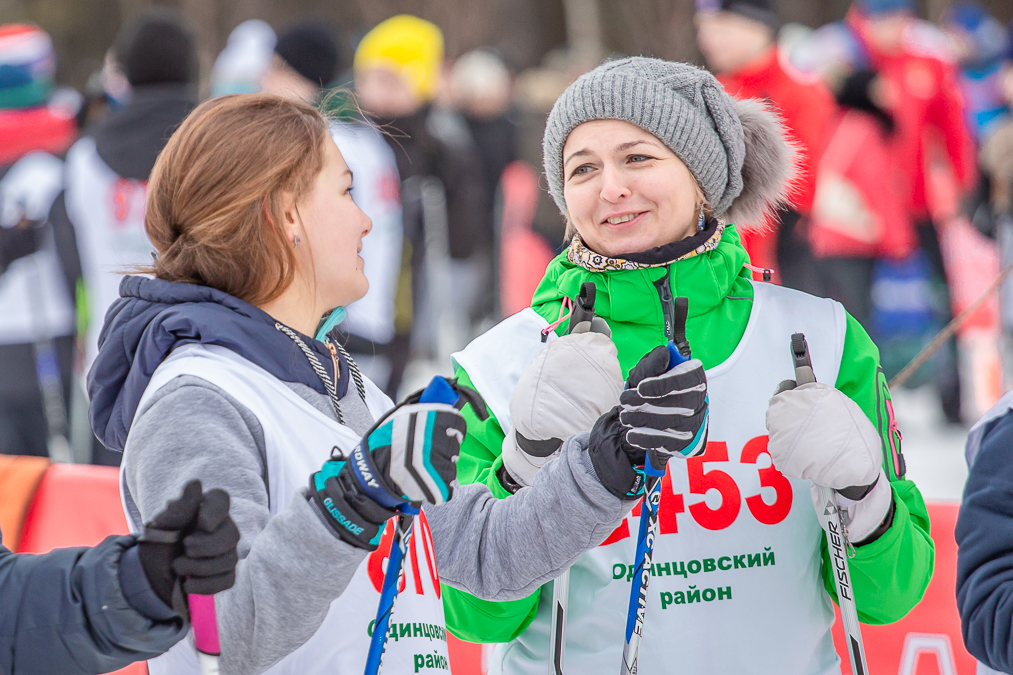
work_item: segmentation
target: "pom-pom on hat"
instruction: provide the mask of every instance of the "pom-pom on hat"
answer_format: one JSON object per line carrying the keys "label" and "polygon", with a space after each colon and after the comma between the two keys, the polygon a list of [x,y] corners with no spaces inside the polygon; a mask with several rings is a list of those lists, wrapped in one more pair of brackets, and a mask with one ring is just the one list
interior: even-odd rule
{"label": "pom-pom on hat", "polygon": [[758,100],[733,100],[711,73],[691,65],[642,57],[633,57],[604,63],[573,82],[558,99],[548,117],[543,142],[543,158],[549,191],[563,214],[567,214],[564,196],[563,150],[567,137],[578,125],[592,120],[617,119],[639,126],[666,144],[689,168],[715,215],[738,225],[763,225],[766,215],[784,202],[795,172],[796,151],[785,137],[779,117]]}
{"label": "pom-pom on hat", "polygon": [[26,24],[0,24],[0,109],[15,109],[42,105],[46,103],[53,87],[56,65],[56,56],[50,36],[38,26]]}
{"label": "pom-pom on hat", "polygon": [[354,64],[356,71],[377,67],[388,69],[399,75],[420,100],[427,102],[433,99],[439,86],[441,69],[444,57],[444,44],[442,32],[436,25],[417,17],[404,14],[395,16],[378,24],[363,37],[356,50]]}

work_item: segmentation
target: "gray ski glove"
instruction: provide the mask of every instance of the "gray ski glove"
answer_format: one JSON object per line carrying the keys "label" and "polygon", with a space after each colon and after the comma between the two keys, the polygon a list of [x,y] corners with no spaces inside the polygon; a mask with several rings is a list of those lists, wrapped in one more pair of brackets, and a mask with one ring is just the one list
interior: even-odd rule
{"label": "gray ski glove", "polygon": [[617,404],[623,383],[615,345],[605,333],[575,332],[552,341],[538,354],[521,375],[510,401],[512,424],[502,443],[503,467],[518,487],[530,486],[538,470],[558,454],[564,440],[575,434],[590,430],[598,418]]}

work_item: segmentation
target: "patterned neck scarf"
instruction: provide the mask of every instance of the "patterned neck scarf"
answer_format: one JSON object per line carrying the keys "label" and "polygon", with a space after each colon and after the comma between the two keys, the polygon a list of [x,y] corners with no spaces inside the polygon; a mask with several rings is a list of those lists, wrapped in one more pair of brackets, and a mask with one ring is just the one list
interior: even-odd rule
{"label": "patterned neck scarf", "polygon": [[[650,258],[653,262],[639,261],[633,259],[610,257],[595,252],[587,247],[578,236],[574,236],[567,250],[566,257],[569,262],[592,272],[622,271],[666,266],[678,261],[694,257],[713,250],[717,248],[725,228],[724,223],[716,223],[713,232],[709,233],[706,230],[698,235],[654,249],[648,254],[633,254],[632,257],[644,260]],[[686,247],[697,244],[687,251]],[[700,238],[704,238],[702,242],[697,243]]]}

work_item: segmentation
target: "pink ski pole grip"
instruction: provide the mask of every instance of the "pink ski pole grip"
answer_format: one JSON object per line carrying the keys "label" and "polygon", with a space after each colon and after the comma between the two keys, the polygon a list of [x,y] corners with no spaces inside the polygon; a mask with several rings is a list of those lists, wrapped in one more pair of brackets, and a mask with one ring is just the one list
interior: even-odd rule
{"label": "pink ski pole grip", "polygon": [[217,656],[221,654],[215,606],[213,595],[188,594],[188,601],[191,623],[194,633],[194,644],[197,650],[205,654]]}

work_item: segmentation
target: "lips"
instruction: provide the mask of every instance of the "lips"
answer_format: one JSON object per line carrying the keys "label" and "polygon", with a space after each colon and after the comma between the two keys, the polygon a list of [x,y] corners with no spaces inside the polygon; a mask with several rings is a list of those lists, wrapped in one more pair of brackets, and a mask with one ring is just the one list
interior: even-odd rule
{"label": "lips", "polygon": [[614,229],[623,229],[634,226],[640,221],[647,211],[630,211],[611,215],[600,221],[602,226]]}

